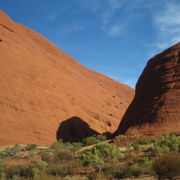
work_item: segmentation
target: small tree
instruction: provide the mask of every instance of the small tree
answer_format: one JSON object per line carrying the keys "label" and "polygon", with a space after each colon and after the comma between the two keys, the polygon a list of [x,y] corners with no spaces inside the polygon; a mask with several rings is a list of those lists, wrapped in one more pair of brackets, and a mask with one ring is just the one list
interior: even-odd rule
{"label": "small tree", "polygon": [[87,151],[82,154],[82,160],[83,160],[85,165],[92,165],[99,173],[101,170],[103,166],[104,168],[105,163],[112,162],[113,160],[117,160],[121,155],[120,151],[117,148],[117,147],[111,144],[105,143],[100,143],[102,144],[98,144],[91,149]]}
{"label": "small tree", "polygon": [[164,178],[169,178],[167,179],[172,180],[174,176],[175,177],[180,175],[180,154],[176,153],[168,153],[170,154],[162,155],[156,159],[155,160],[153,164],[153,169],[159,178],[159,179]]}

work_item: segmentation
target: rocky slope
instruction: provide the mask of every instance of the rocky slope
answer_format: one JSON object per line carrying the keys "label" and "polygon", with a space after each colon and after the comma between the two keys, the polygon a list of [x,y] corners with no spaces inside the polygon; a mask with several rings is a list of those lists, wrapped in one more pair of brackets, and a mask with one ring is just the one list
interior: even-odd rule
{"label": "rocky slope", "polygon": [[180,43],[177,44],[168,49],[152,58],[148,63],[138,81],[136,87],[135,96],[133,100],[123,118],[120,124],[118,129],[115,134],[136,132],[137,131],[146,136],[157,136],[161,134],[173,132],[180,131]]}
{"label": "rocky slope", "polygon": [[[2,11],[0,11],[0,145],[14,144],[19,143],[35,143],[45,145],[52,143],[56,140],[57,133],[61,127],[61,123],[68,125],[67,134],[71,133],[70,137],[74,137],[73,133],[78,131],[84,123],[85,127],[81,131],[83,138],[87,133],[88,127],[91,132],[97,132],[101,133],[107,131],[114,132],[125,111],[132,99],[134,94],[134,90],[128,86],[117,82],[99,73],[97,73],[83,66],[71,57],[59,49],[44,37],[32,30],[22,25],[16,23],[12,20]],[[72,121],[73,125],[69,125],[71,117],[77,117],[80,127],[74,125],[76,121]],[[75,134],[77,140],[77,135]]]}

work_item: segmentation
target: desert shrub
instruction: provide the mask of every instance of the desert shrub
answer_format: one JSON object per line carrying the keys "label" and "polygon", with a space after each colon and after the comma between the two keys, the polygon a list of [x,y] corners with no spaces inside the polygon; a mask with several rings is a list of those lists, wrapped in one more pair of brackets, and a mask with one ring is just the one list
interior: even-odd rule
{"label": "desert shrub", "polygon": [[115,140],[120,141],[125,141],[128,137],[125,135],[119,135],[115,137]]}
{"label": "desert shrub", "polygon": [[34,152],[29,152],[28,159],[30,159],[34,157],[35,157],[36,153]]}
{"label": "desert shrub", "polygon": [[10,157],[17,155],[15,154],[22,150],[22,147],[19,145],[17,144],[12,147],[5,148],[7,149],[3,152],[6,153],[3,155],[8,156],[12,156]]}
{"label": "desert shrub", "polygon": [[135,165],[131,166],[128,166],[127,164],[122,166],[116,167],[113,171],[113,177],[119,179],[121,179],[131,177],[139,177],[142,173],[143,175],[143,168],[140,167]]}
{"label": "desert shrub", "polygon": [[53,143],[51,147],[52,149],[56,149],[64,147],[64,143],[62,141],[58,141],[58,142]]}
{"label": "desert shrub", "polygon": [[71,151],[63,150],[59,150],[55,152],[54,153],[52,157],[52,162],[54,163],[58,163],[64,160],[66,161],[73,160],[74,159],[74,155]]}
{"label": "desert shrub", "polygon": [[114,177],[118,179],[122,179],[126,177],[126,168],[120,168],[116,169],[116,171],[114,173]]}
{"label": "desert shrub", "polygon": [[72,145],[73,147],[78,149],[82,147],[83,145],[83,143],[79,142],[73,142]]}
{"label": "desert shrub", "polygon": [[103,141],[107,140],[107,138],[105,134],[97,134],[99,135],[94,135],[94,138],[95,136],[97,140]]}
{"label": "desert shrub", "polygon": [[143,169],[141,167],[134,165],[129,168],[129,172],[130,176],[137,177],[138,177],[143,173]]}
{"label": "desert shrub", "polygon": [[69,175],[73,175],[76,171],[76,165],[70,163],[68,164],[52,163],[48,165],[48,173],[51,175],[58,176],[56,175],[64,176]]}
{"label": "desert shrub", "polygon": [[179,137],[172,134],[173,135],[165,134],[163,135],[158,139],[157,138],[154,142],[154,146],[153,151],[155,154],[159,154],[164,153],[171,152],[173,151],[178,152],[180,147],[180,139]]}
{"label": "desert shrub", "polygon": [[41,170],[37,167],[32,167],[32,171],[33,177],[37,178],[40,174],[41,176]]}
{"label": "desert shrub", "polygon": [[142,140],[138,140],[137,143],[141,145],[144,145],[152,143],[151,142],[151,140],[149,139],[140,139]]}
{"label": "desert shrub", "polygon": [[82,156],[83,162],[84,160],[84,165],[92,165],[99,173],[101,169],[104,165],[104,162],[102,158],[101,158],[96,150],[92,151],[94,152],[89,151],[83,154]]}
{"label": "desert shrub", "polygon": [[45,161],[41,160],[37,160],[36,163],[36,165],[39,169],[44,170],[45,170],[45,167],[49,164]]}
{"label": "desert shrub", "polygon": [[155,176],[156,175],[152,167],[152,163],[151,165],[147,165],[143,166],[143,173],[144,175]]}
{"label": "desert shrub", "polygon": [[117,160],[120,156],[121,158],[121,154],[120,152],[117,148],[117,147],[111,144],[105,143],[100,143],[102,144],[98,144],[91,149],[83,153],[81,157],[84,162],[84,165],[91,165],[98,171],[100,171],[104,165],[106,163],[111,162]]}
{"label": "desert shrub", "polygon": [[31,167],[27,165],[15,165],[17,166],[12,166],[5,170],[7,171],[5,172],[7,176],[8,179],[11,179],[15,177],[19,177],[28,178],[33,177],[33,175]]}
{"label": "desert shrub", "polygon": [[171,180],[174,178],[172,177],[179,176],[180,174],[180,155],[177,153],[171,153],[163,155],[162,155],[155,159],[154,163],[153,164],[153,169],[159,178],[159,179],[164,178],[169,178],[167,179]]}
{"label": "desert shrub", "polygon": [[83,140],[83,143],[87,146],[95,144],[101,142],[101,141],[96,138],[97,137],[91,136],[86,138]]}
{"label": "desert shrub", "polygon": [[5,172],[1,172],[0,170],[0,178],[1,180],[5,180],[6,179],[6,175]]}
{"label": "desert shrub", "polygon": [[113,165],[109,165],[102,168],[104,169],[102,169],[103,173],[107,176],[105,177],[110,177],[119,178],[117,179],[125,177],[125,166]]}
{"label": "desert shrub", "polygon": [[126,160],[131,160],[133,158],[133,154],[130,152],[128,152],[124,154],[123,159]]}
{"label": "desert shrub", "polygon": [[140,145],[135,143],[133,144],[132,145],[135,151],[139,151],[140,147],[138,146]]}
{"label": "desert shrub", "polygon": [[0,151],[0,161],[5,159],[6,155],[6,152],[2,151],[1,153]]}
{"label": "desert shrub", "polygon": [[33,150],[37,148],[37,145],[35,144],[30,144],[28,145],[24,148],[28,151],[29,151]]}
{"label": "desert shrub", "polygon": [[104,135],[102,134],[99,134],[95,135],[88,137],[84,139],[83,138],[83,143],[87,146],[99,143],[100,142],[105,141],[107,138],[105,134]]}
{"label": "desert shrub", "polygon": [[4,166],[2,165],[0,165],[0,179],[3,179],[1,180],[5,179],[6,175]]}
{"label": "desert shrub", "polygon": [[169,147],[164,145],[165,146],[162,146],[154,145],[152,149],[151,150],[152,154],[155,155],[162,154],[170,152],[170,151]]}
{"label": "desert shrub", "polygon": [[144,157],[140,159],[137,161],[141,164],[146,165],[151,165],[152,163],[152,159],[148,157]]}
{"label": "desert shrub", "polygon": [[52,161],[53,156],[52,152],[45,152],[41,153],[41,159],[44,161],[48,162]]}
{"label": "desert shrub", "polygon": [[173,135],[177,137],[180,136],[180,132],[172,132],[174,133],[170,133],[170,135]]}
{"label": "desert shrub", "polygon": [[[36,180],[63,180],[61,178],[57,176],[47,175],[48,174],[45,174],[41,175],[37,177],[33,178]],[[28,179],[20,179],[22,180],[26,180]],[[31,178],[29,179],[28,180],[33,180]]]}

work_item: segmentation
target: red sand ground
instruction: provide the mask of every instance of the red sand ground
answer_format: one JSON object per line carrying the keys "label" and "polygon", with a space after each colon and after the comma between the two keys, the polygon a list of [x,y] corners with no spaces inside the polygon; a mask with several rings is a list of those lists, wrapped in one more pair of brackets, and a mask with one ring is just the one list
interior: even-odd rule
{"label": "red sand ground", "polygon": [[138,132],[145,136],[158,136],[165,133],[176,132],[180,132],[180,43],[177,44],[168,49],[152,58],[148,63],[138,81],[136,86],[136,90],[134,99],[129,107],[122,120],[116,133],[114,134],[127,133]]}
{"label": "red sand ground", "polygon": [[[24,26],[14,22],[2,11],[0,11],[0,145],[6,145],[20,143],[34,143],[44,145],[50,144],[56,140],[56,131],[58,130],[60,123],[74,116],[76,116],[87,123],[91,129],[101,133],[108,131],[113,132],[117,128],[118,124],[134,95],[134,90],[128,86],[117,82],[99,73],[97,73],[85,67],[59,49],[45,38],[36,32]],[[79,127],[72,127],[78,130]]]}

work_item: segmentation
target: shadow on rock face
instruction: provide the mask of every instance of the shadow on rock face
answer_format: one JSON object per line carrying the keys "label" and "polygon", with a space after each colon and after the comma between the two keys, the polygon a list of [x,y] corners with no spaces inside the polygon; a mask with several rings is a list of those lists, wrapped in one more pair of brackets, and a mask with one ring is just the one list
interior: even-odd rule
{"label": "shadow on rock face", "polygon": [[85,138],[89,136],[91,136],[95,134],[98,134],[98,132],[90,128],[88,124],[78,117],[74,116],[69,119],[66,120],[61,123],[56,133],[56,138],[57,140],[62,139],[64,143],[65,142],[79,142],[83,140]]}

